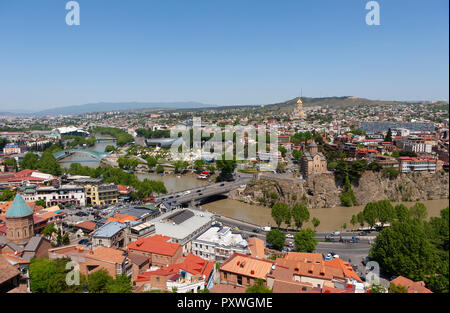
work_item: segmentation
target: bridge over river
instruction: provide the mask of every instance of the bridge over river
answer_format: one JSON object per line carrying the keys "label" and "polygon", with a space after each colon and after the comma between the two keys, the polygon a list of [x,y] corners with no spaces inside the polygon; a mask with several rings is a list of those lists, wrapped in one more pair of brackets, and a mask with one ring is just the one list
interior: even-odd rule
{"label": "bridge over river", "polygon": [[57,161],[61,160],[74,154],[75,153],[79,153],[86,154],[93,158],[94,159],[99,161],[107,156],[112,152],[100,152],[92,150],[82,149],[67,149],[69,150],[64,150],[57,152],[53,153],[53,155]]}
{"label": "bridge over river", "polygon": [[215,196],[220,195],[226,194],[232,190],[236,189],[243,185],[245,185],[252,179],[251,175],[250,177],[239,177],[237,180],[229,182],[224,182],[216,183],[206,186],[194,188],[165,195],[156,198],[156,201],[162,201],[164,200],[171,201],[175,200],[181,204],[196,203],[204,199]]}

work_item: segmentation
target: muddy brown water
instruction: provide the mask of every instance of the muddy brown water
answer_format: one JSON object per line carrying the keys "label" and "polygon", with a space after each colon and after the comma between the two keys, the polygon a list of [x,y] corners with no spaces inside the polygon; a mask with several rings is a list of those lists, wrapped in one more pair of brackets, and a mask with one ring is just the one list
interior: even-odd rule
{"label": "muddy brown water", "polygon": [[[271,214],[271,209],[263,206],[253,205],[230,199],[224,199],[202,205],[208,211],[217,213],[221,215],[264,226],[275,226]],[[314,216],[320,220],[320,224],[316,230],[320,232],[328,232],[337,230],[341,230],[341,226],[346,222],[348,229],[351,228],[350,220],[352,215],[358,213],[364,209],[364,206],[357,206],[353,207],[342,207],[326,208],[310,209],[310,221]],[[430,200],[420,201],[426,205],[428,212],[428,216],[439,216],[441,210],[449,206],[449,199],[440,199],[438,200]],[[394,205],[402,203],[409,207],[417,202],[395,202]],[[311,221],[303,227],[312,227]]]}

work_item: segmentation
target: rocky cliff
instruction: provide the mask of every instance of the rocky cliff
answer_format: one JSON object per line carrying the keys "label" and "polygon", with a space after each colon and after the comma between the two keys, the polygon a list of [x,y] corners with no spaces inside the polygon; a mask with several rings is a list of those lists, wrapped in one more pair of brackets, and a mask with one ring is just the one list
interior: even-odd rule
{"label": "rocky cliff", "polygon": [[[339,196],[344,188],[335,181],[333,173],[323,175],[313,176],[305,180],[292,181],[267,178],[251,181],[243,191],[236,190],[230,193],[231,198],[261,205],[272,206],[277,200],[292,205],[297,202],[304,203],[310,208],[320,208],[340,206],[341,202]],[[415,173],[401,174],[395,179],[383,178],[380,173],[368,171],[361,176],[358,183],[352,186],[354,193],[359,204],[364,205],[369,202],[382,200],[401,201],[416,201],[449,198],[449,174],[440,172],[432,173]]]}

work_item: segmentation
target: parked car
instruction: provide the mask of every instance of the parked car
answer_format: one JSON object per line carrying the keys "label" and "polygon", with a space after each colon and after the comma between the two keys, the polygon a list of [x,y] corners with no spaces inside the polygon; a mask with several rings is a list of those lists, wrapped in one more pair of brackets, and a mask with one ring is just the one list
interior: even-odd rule
{"label": "parked car", "polygon": [[257,233],[259,233],[259,229],[253,229],[252,232]]}
{"label": "parked car", "polygon": [[342,233],[338,231],[335,231],[330,234],[334,236],[338,236]]}
{"label": "parked car", "polygon": [[286,234],[286,238],[294,238],[294,235],[292,234]]}
{"label": "parked car", "polygon": [[89,245],[89,240],[87,239],[82,239],[77,243],[80,244],[85,245]]}

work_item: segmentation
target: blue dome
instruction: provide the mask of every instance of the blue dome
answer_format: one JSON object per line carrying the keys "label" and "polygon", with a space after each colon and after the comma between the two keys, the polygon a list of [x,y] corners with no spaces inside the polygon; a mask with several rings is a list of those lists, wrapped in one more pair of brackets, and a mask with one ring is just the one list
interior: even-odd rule
{"label": "blue dome", "polygon": [[27,216],[34,213],[33,212],[33,211],[19,194],[17,194],[14,199],[11,205],[6,214],[6,217],[18,217]]}

